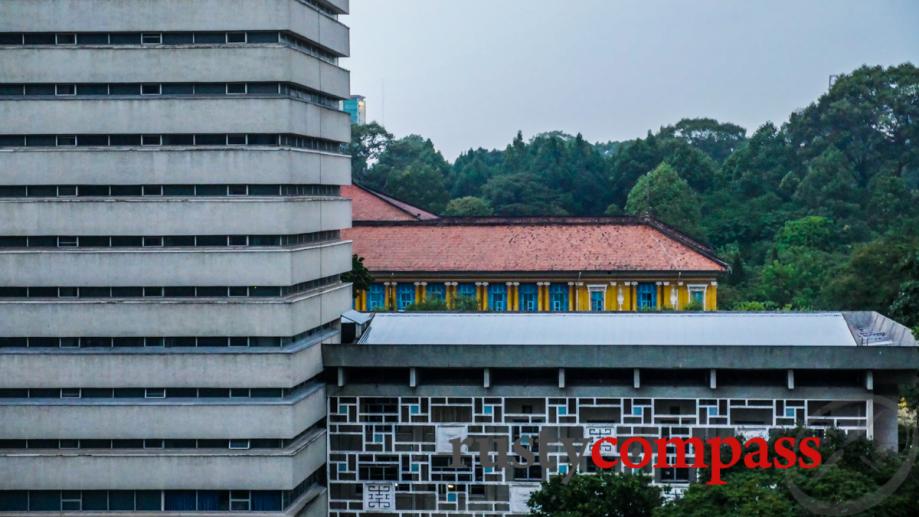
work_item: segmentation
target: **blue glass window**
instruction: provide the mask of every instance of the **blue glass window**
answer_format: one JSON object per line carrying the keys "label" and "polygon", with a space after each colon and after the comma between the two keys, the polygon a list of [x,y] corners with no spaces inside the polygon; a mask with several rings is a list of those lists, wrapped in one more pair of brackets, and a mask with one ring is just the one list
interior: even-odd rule
{"label": "blue glass window", "polygon": [[705,289],[704,287],[690,286],[689,289],[690,301],[702,306],[704,305]]}
{"label": "blue glass window", "polygon": [[385,310],[385,285],[378,283],[374,283],[369,288],[367,300],[367,311],[380,311]]}
{"label": "blue glass window", "polygon": [[405,308],[415,303],[415,286],[410,284],[401,284],[397,286],[397,306],[398,310],[405,310]]}
{"label": "blue glass window", "polygon": [[520,312],[536,312],[538,309],[538,286],[534,284],[521,284],[519,287]]}
{"label": "blue glass window", "polygon": [[427,300],[432,301],[437,300],[441,301],[445,301],[445,285],[442,283],[429,283],[426,287],[426,294]]}
{"label": "blue glass window", "polygon": [[498,312],[505,312],[507,309],[507,287],[503,284],[490,284],[488,288],[489,301],[488,308],[493,311]]}
{"label": "blue glass window", "polygon": [[549,289],[550,301],[550,310],[553,312],[562,312],[568,310],[568,286],[563,284],[552,284]]}
{"label": "blue glass window", "polygon": [[604,303],[605,299],[604,292],[600,290],[590,290],[590,310],[596,312],[600,312],[604,310]]}
{"label": "blue glass window", "polygon": [[462,283],[457,286],[457,294],[459,298],[463,298],[476,299],[476,286],[472,283]]}
{"label": "blue glass window", "polygon": [[657,309],[657,286],[653,283],[639,283],[637,291],[638,309],[642,310]]}

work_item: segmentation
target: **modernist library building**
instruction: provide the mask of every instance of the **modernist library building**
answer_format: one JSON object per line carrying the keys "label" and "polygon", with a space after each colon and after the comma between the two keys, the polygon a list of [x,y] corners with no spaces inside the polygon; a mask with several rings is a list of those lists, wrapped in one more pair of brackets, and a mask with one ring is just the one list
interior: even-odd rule
{"label": "modernist library building", "polygon": [[[324,347],[323,358],[332,383],[328,388],[328,471],[330,516],[339,517],[393,513],[408,516],[457,515],[526,515],[529,495],[548,477],[592,469],[589,459],[572,464],[562,439],[585,447],[604,437],[767,437],[771,431],[804,427],[820,433],[831,428],[872,439],[882,448],[897,448],[898,384],[916,382],[919,348],[909,329],[876,313],[719,313],[715,312],[516,314],[386,312],[351,318],[360,322],[357,342]],[[469,438],[508,445],[504,452],[517,459],[508,444],[520,443],[539,453],[532,464],[495,467],[473,447],[461,450],[461,464],[453,463],[453,440]],[[694,469],[653,469],[646,472],[677,494],[696,478]],[[613,448],[607,460],[627,453]],[[689,463],[697,452],[690,448]]]}
{"label": "modernist library building", "polygon": [[350,203],[339,191],[350,182],[349,117],[339,106],[349,95],[349,74],[338,61],[349,54],[349,29],[338,18],[348,12],[348,0],[4,0],[0,2],[0,515],[195,515],[321,516],[327,514],[325,405],[321,344],[339,341],[339,315],[351,304],[351,288],[339,276],[350,269],[351,248],[340,232],[350,225]]}

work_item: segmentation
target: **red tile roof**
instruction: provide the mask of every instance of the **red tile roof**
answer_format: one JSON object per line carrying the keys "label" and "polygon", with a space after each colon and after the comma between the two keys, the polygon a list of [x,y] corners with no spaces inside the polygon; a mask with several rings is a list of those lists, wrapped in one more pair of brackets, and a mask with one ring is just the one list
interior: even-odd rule
{"label": "red tile roof", "polygon": [[344,232],[344,237],[353,240],[353,252],[362,257],[369,270],[379,272],[557,272],[620,271],[638,272],[667,271],[722,273],[728,268],[709,249],[673,229],[652,220],[632,218],[443,218],[432,221],[359,223]]}
{"label": "red tile roof", "polygon": [[359,185],[342,186],[341,195],[352,200],[352,218],[356,221],[404,221],[437,219],[438,216],[419,208]]}

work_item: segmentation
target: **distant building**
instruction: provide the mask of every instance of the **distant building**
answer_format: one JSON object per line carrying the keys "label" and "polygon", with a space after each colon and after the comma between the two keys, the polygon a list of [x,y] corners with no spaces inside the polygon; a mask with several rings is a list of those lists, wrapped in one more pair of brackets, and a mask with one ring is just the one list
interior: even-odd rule
{"label": "distant building", "polygon": [[343,106],[343,110],[349,114],[351,119],[352,124],[362,125],[366,124],[366,100],[364,96],[358,95],[353,95],[348,99],[342,101]]}
{"label": "distant building", "polygon": [[342,195],[352,198],[353,227],[343,232],[376,280],[367,292],[358,293],[355,303],[357,310],[376,311],[402,310],[415,303],[438,298],[451,307],[461,298],[474,299],[479,310],[501,312],[631,311],[662,310],[715,310],[717,306],[717,280],[728,267],[708,248],[676,230],[648,218],[523,217],[444,218],[358,185],[344,188]]}
{"label": "distant building", "polygon": [[[337,370],[337,382],[328,386],[329,472],[329,516],[342,517],[384,509],[408,517],[436,515],[528,515],[527,499],[543,480],[575,470],[596,471],[587,457],[572,462],[563,440],[572,440],[582,450],[604,437],[684,438],[765,437],[772,432],[804,427],[820,435],[832,427],[851,436],[872,439],[881,449],[898,450],[897,385],[914,382],[919,360],[917,344],[909,329],[877,313],[723,313],[593,314],[526,314],[436,313],[376,314],[355,343],[323,346],[324,365]],[[500,454],[510,453],[510,444],[517,442],[539,453],[524,465],[497,466],[480,455],[481,439],[491,439]],[[652,450],[650,464],[641,470],[679,494],[699,473],[691,468],[652,469],[658,452]],[[452,464],[452,440],[477,440],[462,451],[460,465]],[[614,446],[604,451],[608,459],[621,459],[625,451]],[[700,452],[690,447],[686,462],[691,464]]]}

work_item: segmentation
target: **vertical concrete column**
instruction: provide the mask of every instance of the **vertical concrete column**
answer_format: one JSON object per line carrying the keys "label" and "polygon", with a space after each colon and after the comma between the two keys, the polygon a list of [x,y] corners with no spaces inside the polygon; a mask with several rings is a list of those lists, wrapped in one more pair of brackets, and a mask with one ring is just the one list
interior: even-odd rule
{"label": "vertical concrete column", "polygon": [[640,388],[640,369],[634,367],[633,372],[633,388],[638,389]]}
{"label": "vertical concrete column", "polygon": [[794,370],[790,369],[788,370],[787,371],[786,377],[787,383],[787,389],[790,390],[794,390],[795,388],[795,381]]}
{"label": "vertical concrete column", "polygon": [[873,403],[873,419],[869,420],[869,425],[873,425],[873,432],[876,445],[881,449],[895,452],[898,447],[898,403],[895,397],[888,397],[881,395],[875,395]]}
{"label": "vertical concrete column", "polygon": [[337,370],[337,385],[338,387],[342,387],[344,386],[346,382],[345,369],[342,367],[338,367]]}
{"label": "vertical concrete column", "polygon": [[717,373],[716,369],[710,369],[709,374],[709,385],[710,389],[714,390],[717,389]]}
{"label": "vertical concrete column", "polygon": [[871,391],[875,390],[874,389],[874,381],[873,372],[869,370],[870,371],[866,371],[865,376],[865,386],[866,390]]}
{"label": "vertical concrete column", "polygon": [[559,368],[558,371],[558,387],[563,390],[566,386],[566,375],[565,368]]}
{"label": "vertical concrete column", "polygon": [[484,368],[483,375],[483,387],[487,389],[491,387],[491,381],[490,368]]}
{"label": "vertical concrete column", "polygon": [[417,370],[415,367],[411,367],[409,371],[409,387],[413,388],[417,387]]}

